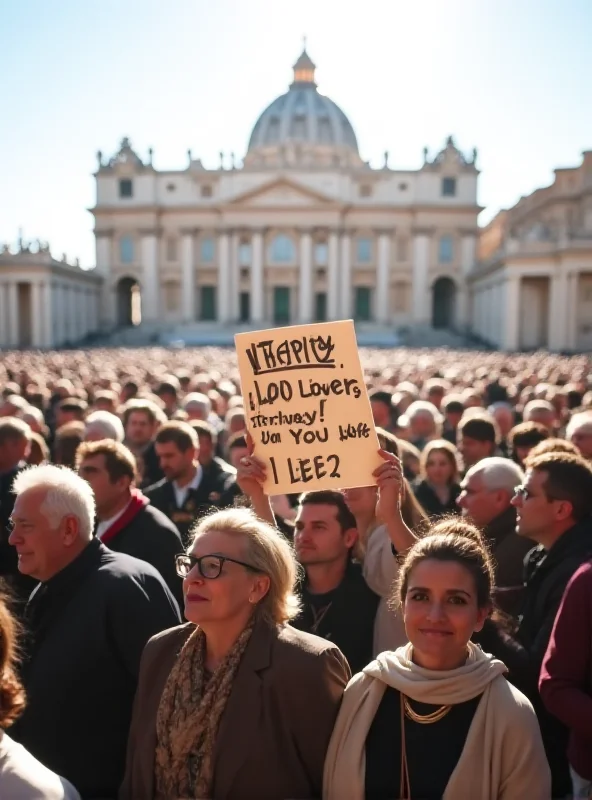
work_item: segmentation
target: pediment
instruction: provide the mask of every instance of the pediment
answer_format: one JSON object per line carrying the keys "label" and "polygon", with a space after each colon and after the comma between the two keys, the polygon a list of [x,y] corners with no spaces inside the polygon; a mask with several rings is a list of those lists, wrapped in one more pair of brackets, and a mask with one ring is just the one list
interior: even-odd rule
{"label": "pediment", "polygon": [[240,205],[250,207],[315,207],[321,204],[327,204],[333,202],[332,198],[314,190],[286,179],[278,179],[251,190],[236,197],[230,202],[234,205]]}

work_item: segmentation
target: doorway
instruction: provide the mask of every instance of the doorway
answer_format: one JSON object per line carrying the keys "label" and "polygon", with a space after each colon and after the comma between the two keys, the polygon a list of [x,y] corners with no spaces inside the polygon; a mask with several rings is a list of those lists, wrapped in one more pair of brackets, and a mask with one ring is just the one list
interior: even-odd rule
{"label": "doorway", "polygon": [[445,277],[438,278],[433,286],[432,326],[437,329],[443,329],[454,327],[455,313],[456,287],[452,279]]}

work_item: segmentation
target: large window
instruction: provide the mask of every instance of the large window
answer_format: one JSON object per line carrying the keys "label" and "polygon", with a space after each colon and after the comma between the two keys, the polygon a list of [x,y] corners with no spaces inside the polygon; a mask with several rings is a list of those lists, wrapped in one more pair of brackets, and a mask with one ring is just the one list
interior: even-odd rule
{"label": "large window", "polygon": [[200,319],[204,321],[216,321],[216,287],[212,286],[202,286],[200,292]]}
{"label": "large window", "polygon": [[251,253],[251,244],[247,242],[241,242],[239,245],[239,266],[250,266],[252,258]]}
{"label": "large window", "polygon": [[453,262],[453,238],[449,235],[443,235],[439,241],[439,248],[438,259],[440,264],[445,264]]}
{"label": "large window", "polygon": [[442,180],[442,196],[447,197],[451,197],[456,196],[456,178],[448,177],[444,177]]}
{"label": "large window", "polygon": [[326,242],[316,242],[314,248],[314,262],[316,266],[326,266],[328,263],[328,246]]}
{"label": "large window", "polygon": [[372,262],[372,241],[368,238],[357,238],[357,244],[356,259],[358,264],[366,264]]}
{"label": "large window", "polygon": [[213,238],[205,238],[201,240],[201,263],[212,263],[214,260],[214,242]]}
{"label": "large window", "polygon": [[133,263],[134,259],[134,244],[133,240],[131,236],[125,236],[120,239],[120,259],[121,263],[128,264]]}
{"label": "large window", "polygon": [[119,198],[129,198],[133,196],[133,183],[131,179],[119,179]]}
{"label": "large window", "polygon": [[278,263],[293,263],[295,260],[295,249],[292,241],[288,236],[281,234],[275,237],[271,244],[271,261]]}
{"label": "large window", "polygon": [[355,312],[354,310],[355,319],[359,321],[371,321],[371,289],[368,287],[356,287],[355,292]]}

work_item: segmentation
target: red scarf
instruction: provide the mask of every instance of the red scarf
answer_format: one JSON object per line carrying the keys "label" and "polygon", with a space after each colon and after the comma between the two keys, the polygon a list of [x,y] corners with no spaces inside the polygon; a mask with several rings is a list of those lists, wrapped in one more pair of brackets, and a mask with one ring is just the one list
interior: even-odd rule
{"label": "red scarf", "polygon": [[111,540],[132,521],[143,508],[149,504],[149,498],[144,495],[139,489],[133,488],[131,491],[131,499],[123,514],[113,522],[111,526],[105,531],[100,540],[104,545],[108,545]]}

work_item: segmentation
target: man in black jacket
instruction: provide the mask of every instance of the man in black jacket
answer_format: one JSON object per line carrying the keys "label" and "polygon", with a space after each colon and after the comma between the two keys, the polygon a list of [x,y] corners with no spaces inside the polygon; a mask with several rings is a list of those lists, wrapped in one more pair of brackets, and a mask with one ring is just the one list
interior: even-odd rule
{"label": "man in black jacket", "polygon": [[86,800],[115,798],[124,772],[127,736],[143,647],[153,635],[180,622],[178,606],[159,574],[148,564],[126,555],[111,552],[93,537],[94,500],[90,486],[72,471],[45,464],[22,472],[15,481],[16,502],[12,513],[13,528],[9,542],[17,551],[20,571],[40,581],[28,602],[26,617],[31,636],[23,666],[23,679],[27,695],[27,706],[23,715],[11,729],[11,735],[48,767],[70,780]]}
{"label": "man in black jacket", "polygon": [[6,417],[0,419],[0,578],[6,581],[7,587],[14,595],[14,610],[19,616],[30,593],[37,583],[33,579],[21,574],[18,569],[18,559],[13,547],[9,546],[10,519],[15,499],[12,490],[14,480],[18,474],[26,465],[25,461],[30,445],[31,430],[27,424],[18,418]]}
{"label": "man in black jacket", "polygon": [[156,435],[155,446],[165,478],[144,491],[152,504],[172,520],[181,534],[184,544],[188,544],[189,532],[194,522],[210,510],[231,505],[231,493],[230,488],[234,482],[235,477],[226,473],[207,473],[199,463],[199,444],[196,432],[187,422],[171,421],[163,425]]}
{"label": "man in black jacket", "polygon": [[149,563],[160,573],[179,605],[183,610],[182,580],[177,574],[175,566],[175,556],[184,551],[179,532],[173,523],[160,511],[151,505],[149,499],[133,486],[136,475],[136,463],[133,455],[126,446],[110,439],[96,442],[85,442],[79,448],[77,454],[77,471],[92,487],[95,499],[97,519],[95,534],[109,549],[133,556]]}
{"label": "man in black jacket", "polygon": [[553,779],[553,798],[570,794],[571,784],[566,754],[568,730],[544,709],[538,693],[538,679],[558,608],[567,584],[581,564],[592,557],[592,468],[578,456],[563,452],[545,454],[530,460],[524,484],[518,488],[512,502],[517,509],[517,533],[539,543],[525,558],[525,592],[519,626],[515,638],[505,635],[490,623],[475,638],[485,650],[499,657],[509,669],[509,679],[530,698],[537,713]]}
{"label": "man in black jacket", "polygon": [[330,640],[340,648],[348,661],[353,675],[361,670],[372,661],[374,624],[379,598],[369,589],[362,575],[361,565],[352,560],[351,553],[358,537],[355,519],[340,492],[331,490],[308,492],[301,497],[295,524],[294,543],[297,557],[304,568],[305,575],[300,588],[302,607],[300,615],[292,621],[294,627]]}

